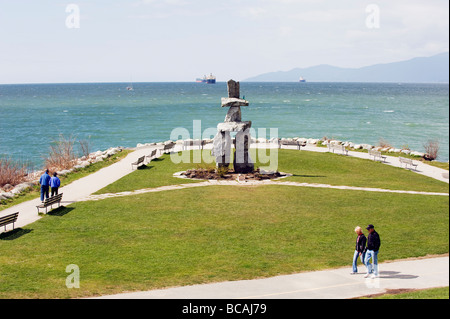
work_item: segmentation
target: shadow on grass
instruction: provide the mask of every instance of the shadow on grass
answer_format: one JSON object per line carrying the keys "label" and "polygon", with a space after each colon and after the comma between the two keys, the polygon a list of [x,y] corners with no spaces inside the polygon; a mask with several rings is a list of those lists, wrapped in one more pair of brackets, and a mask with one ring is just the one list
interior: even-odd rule
{"label": "shadow on grass", "polygon": [[154,168],[154,166],[142,165],[138,167],[137,170],[149,170],[153,168]]}
{"label": "shadow on grass", "polygon": [[61,206],[57,208],[56,208],[47,213],[47,215],[54,216],[62,217],[63,216],[69,213],[76,208],[70,207]]}
{"label": "shadow on grass", "polygon": [[0,234],[0,240],[14,240],[19,238],[33,231],[31,230],[33,229],[28,229],[16,228],[16,229]]}

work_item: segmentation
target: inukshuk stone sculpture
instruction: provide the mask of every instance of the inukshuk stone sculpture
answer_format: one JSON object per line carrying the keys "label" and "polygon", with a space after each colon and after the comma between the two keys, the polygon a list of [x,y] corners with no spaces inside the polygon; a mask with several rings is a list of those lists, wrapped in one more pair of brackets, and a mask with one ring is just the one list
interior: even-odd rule
{"label": "inukshuk stone sculpture", "polygon": [[240,98],[240,87],[239,82],[231,80],[228,83],[228,98],[222,98],[222,107],[230,107],[223,123],[219,123],[217,127],[218,132],[214,139],[213,146],[212,155],[216,157],[216,161],[217,167],[229,167],[231,156],[231,145],[232,141],[230,133],[236,131],[235,144],[235,150],[233,164],[235,173],[239,173],[246,174],[254,171],[254,165],[249,155],[250,139],[250,133],[251,121],[241,121],[241,106],[248,106],[249,102]]}

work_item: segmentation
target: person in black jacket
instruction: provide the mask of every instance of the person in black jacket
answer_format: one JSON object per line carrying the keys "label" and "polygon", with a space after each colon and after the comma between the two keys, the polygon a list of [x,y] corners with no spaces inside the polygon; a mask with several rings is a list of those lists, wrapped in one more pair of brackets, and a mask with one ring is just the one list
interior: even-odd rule
{"label": "person in black jacket", "polygon": [[[369,232],[367,243],[367,248],[365,258],[365,264],[367,269],[367,273],[364,278],[370,277],[374,278],[378,277],[378,255],[379,249],[381,244],[379,235],[375,230],[373,225],[371,224],[366,228]],[[370,263],[370,259],[372,259],[372,264]]]}
{"label": "person in black jacket", "polygon": [[363,233],[361,227],[357,226],[355,229],[355,231],[358,236],[356,240],[355,252],[354,252],[352,268],[352,273],[350,274],[356,274],[358,271],[357,266],[358,256],[363,264],[364,264],[365,259],[366,245],[366,241],[367,241],[366,237]]}

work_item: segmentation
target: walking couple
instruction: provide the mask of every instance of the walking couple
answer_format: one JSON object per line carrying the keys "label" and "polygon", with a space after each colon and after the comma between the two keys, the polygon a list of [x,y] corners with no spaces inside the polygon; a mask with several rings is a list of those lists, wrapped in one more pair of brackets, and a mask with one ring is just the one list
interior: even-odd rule
{"label": "walking couple", "polygon": [[[361,227],[357,226],[355,229],[355,231],[358,236],[356,240],[356,245],[353,259],[352,274],[356,274],[358,272],[357,267],[357,261],[359,256],[362,263],[366,266],[367,272],[365,278],[370,277],[375,278],[379,276],[378,269],[378,254],[381,243],[380,238],[373,225],[371,224],[366,228],[369,233],[367,238],[363,233]],[[372,258],[372,264],[370,261]]]}
{"label": "walking couple", "polygon": [[58,189],[60,186],[60,181],[58,177],[56,171],[53,175],[53,177],[50,177],[48,168],[45,172],[40,178],[39,182],[41,186],[41,199],[42,203],[44,200],[44,196],[47,200],[49,197],[49,188],[51,188],[51,196],[58,195]]}

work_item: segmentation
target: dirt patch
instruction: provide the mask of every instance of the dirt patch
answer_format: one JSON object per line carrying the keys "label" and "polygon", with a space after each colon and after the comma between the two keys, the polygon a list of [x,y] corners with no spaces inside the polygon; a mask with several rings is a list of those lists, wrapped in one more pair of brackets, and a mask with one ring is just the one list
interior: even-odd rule
{"label": "dirt patch", "polygon": [[179,174],[185,178],[204,180],[223,180],[254,181],[258,181],[276,179],[282,178],[287,176],[287,174],[278,172],[262,172],[258,169],[251,173],[243,174],[235,173],[232,169],[225,173],[221,173],[214,169],[191,169]]}

